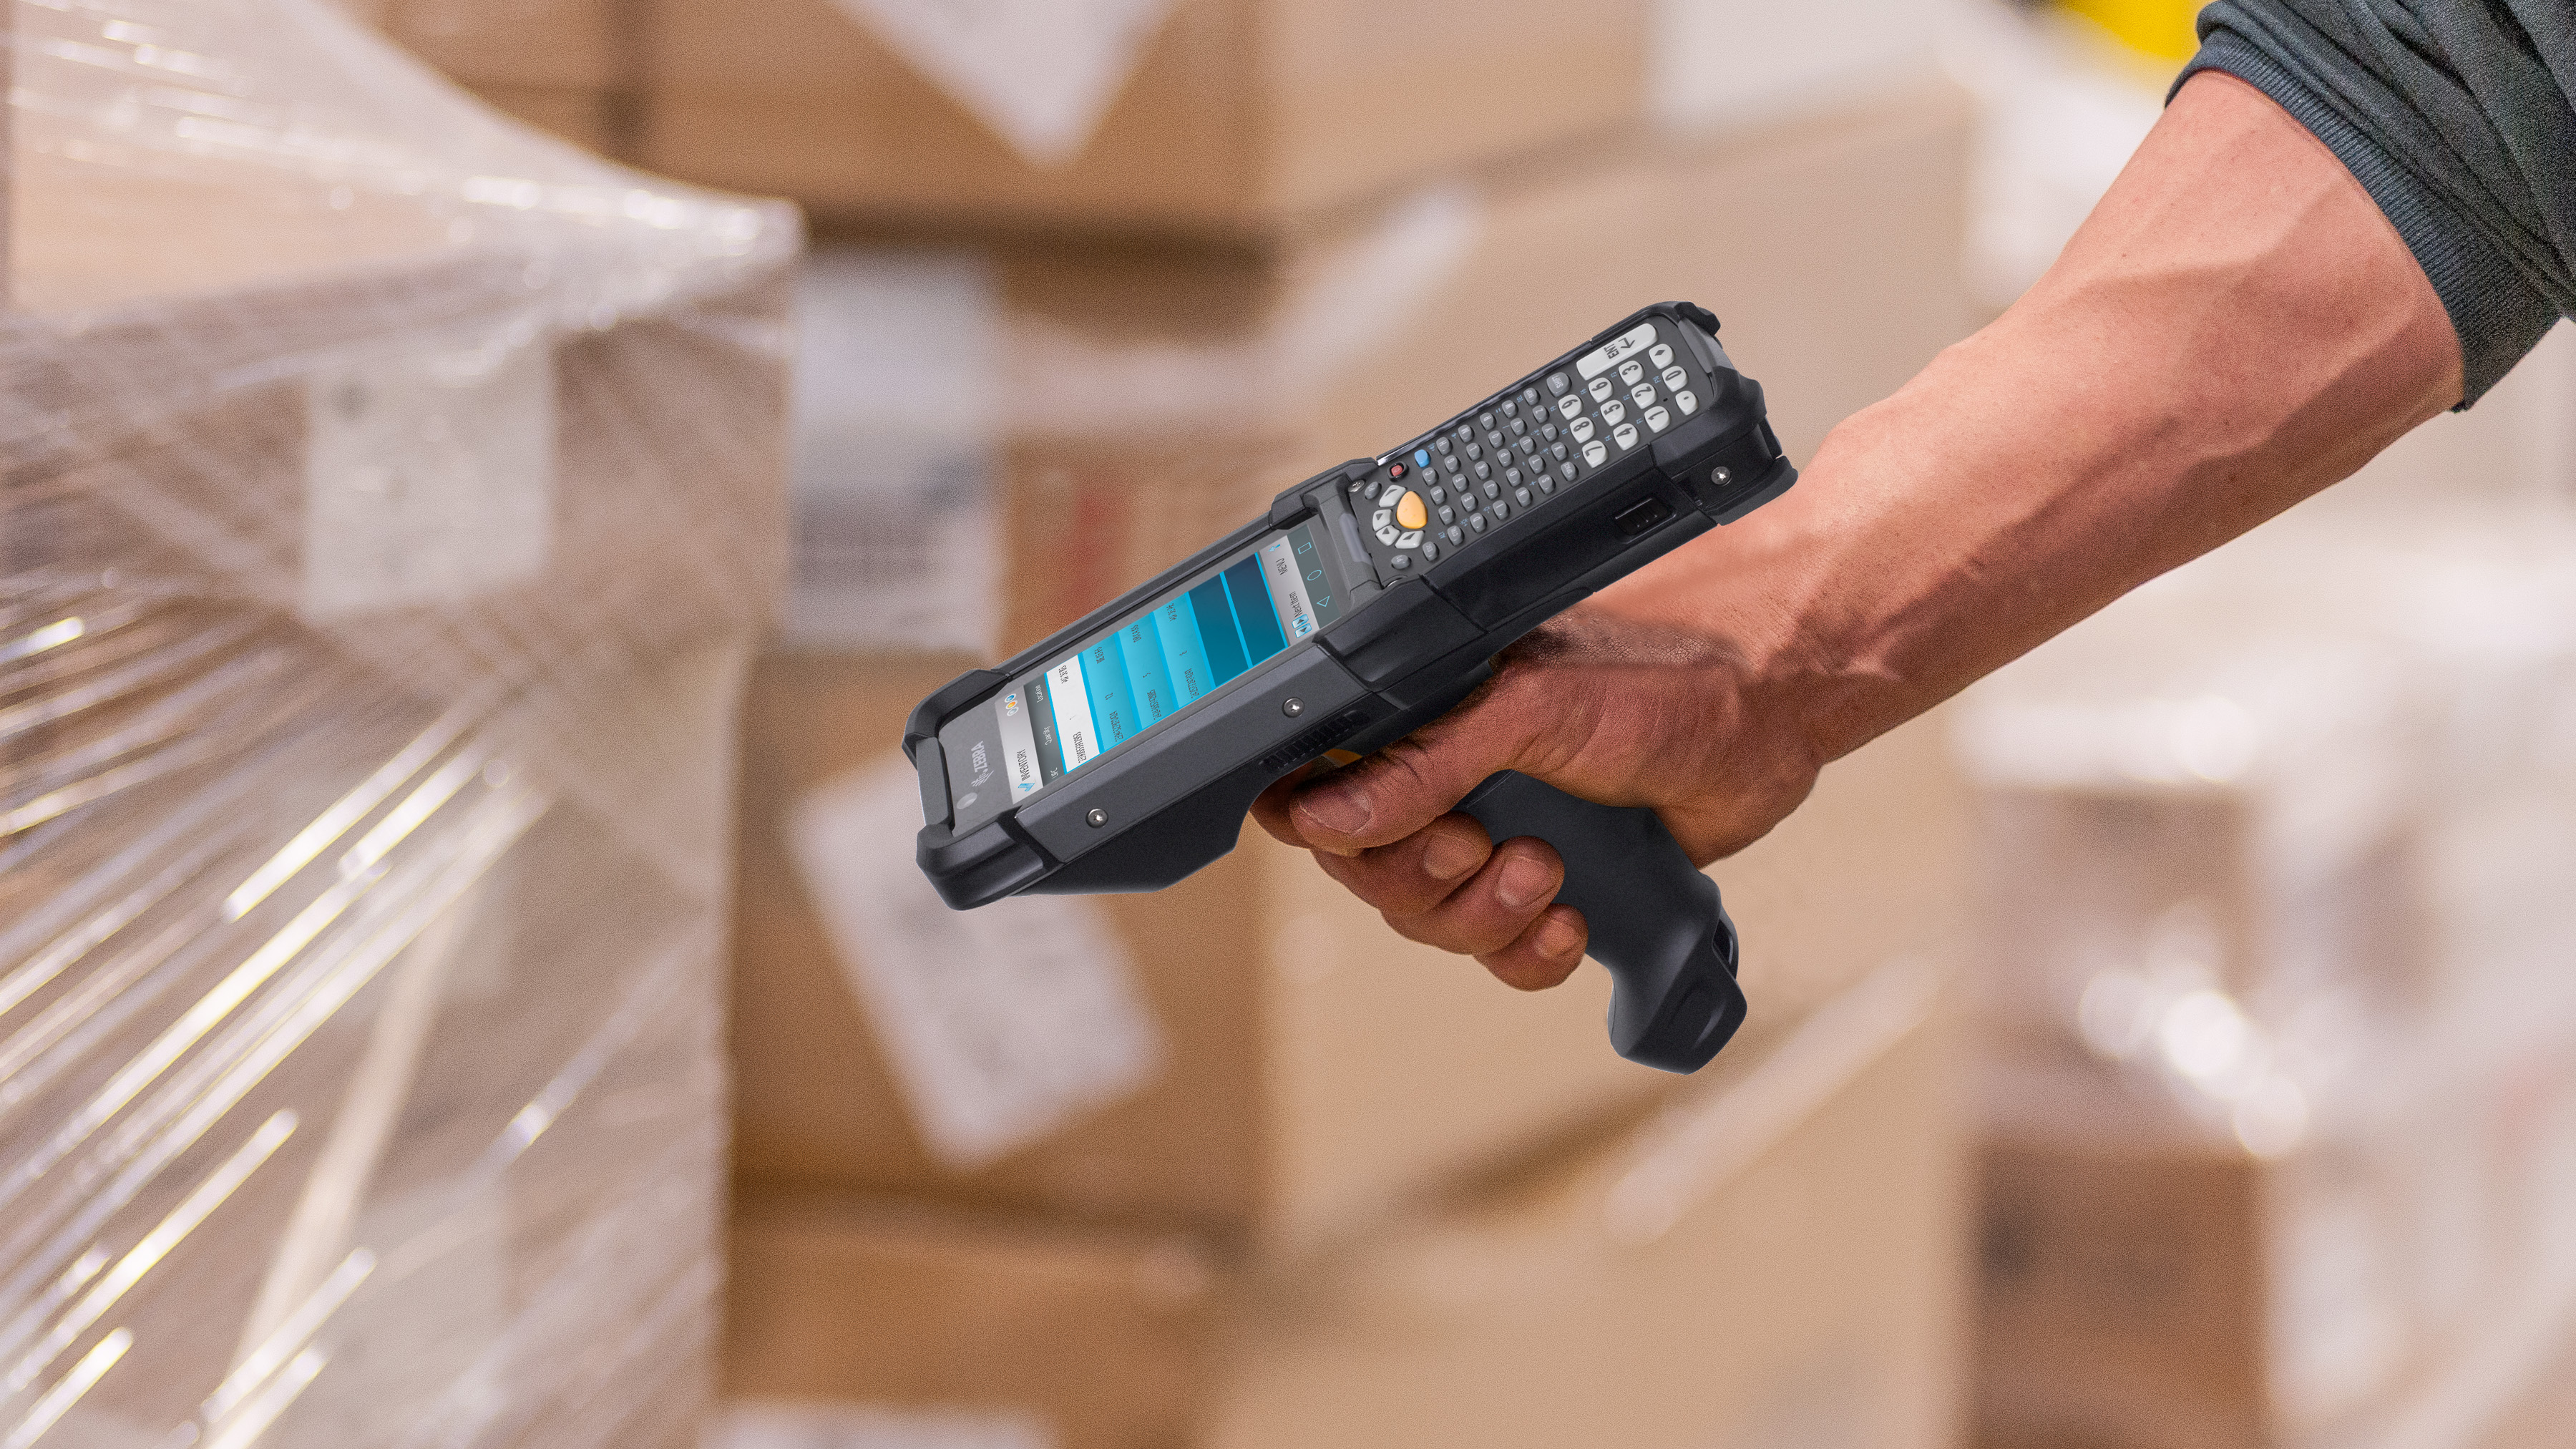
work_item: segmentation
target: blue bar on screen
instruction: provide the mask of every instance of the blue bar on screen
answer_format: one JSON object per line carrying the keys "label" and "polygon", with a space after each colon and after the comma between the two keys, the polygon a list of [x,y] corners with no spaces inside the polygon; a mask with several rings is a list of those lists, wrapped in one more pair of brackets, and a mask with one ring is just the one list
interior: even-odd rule
{"label": "blue bar on screen", "polygon": [[1208,688],[1213,689],[1240,674],[1248,667],[1222,579],[1211,579],[1190,591],[1188,596],[1207,655],[1209,671]]}
{"label": "blue bar on screen", "polygon": [[1120,630],[1117,636],[1124,654],[1130,696],[1138,712],[1138,728],[1147,727],[1172,713],[1178,705],[1154,622],[1150,615],[1138,618]]}
{"label": "blue bar on screen", "polygon": [[1258,663],[1283,650],[1287,646],[1256,558],[1250,556],[1227,569],[1223,575],[1238,617],[1248,663]]}
{"label": "blue bar on screen", "polygon": [[1173,599],[1156,609],[1151,617],[1179,706],[1194,702],[1214,687],[1194,611],[1186,597]]}
{"label": "blue bar on screen", "polygon": [[1105,752],[1134,735],[1140,727],[1138,712],[1129,694],[1128,675],[1118,634],[1111,634],[1084,652],[1084,669],[1100,751]]}

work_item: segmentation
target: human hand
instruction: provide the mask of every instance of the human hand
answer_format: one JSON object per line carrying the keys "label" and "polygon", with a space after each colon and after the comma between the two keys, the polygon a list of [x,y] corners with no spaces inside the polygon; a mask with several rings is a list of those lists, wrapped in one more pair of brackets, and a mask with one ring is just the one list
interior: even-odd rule
{"label": "human hand", "polygon": [[1291,777],[1262,794],[1253,815],[1274,837],[1312,850],[1321,867],[1410,939],[1471,955],[1511,986],[1535,990],[1560,983],[1580,964],[1588,934],[1579,911],[1552,902],[1565,874],[1555,849],[1534,838],[1492,843],[1476,821],[1452,807],[1496,770],[1516,769],[1578,796],[1606,804],[1653,806],[1694,862],[1704,864],[1755,841],[1806,797],[1820,764],[1803,745],[1804,733],[1770,717],[1740,648],[1713,633],[1621,616],[1597,605],[1577,608],[1543,625],[1501,657],[1495,677],[1459,707],[1378,753],[1340,770]]}

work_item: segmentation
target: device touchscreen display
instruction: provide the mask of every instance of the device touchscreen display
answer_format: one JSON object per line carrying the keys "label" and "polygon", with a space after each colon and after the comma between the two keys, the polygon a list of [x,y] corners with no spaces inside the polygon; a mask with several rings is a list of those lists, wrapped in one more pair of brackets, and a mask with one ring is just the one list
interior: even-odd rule
{"label": "device touchscreen display", "polygon": [[1317,527],[1305,522],[1264,539],[1165,593],[1109,630],[1012,683],[986,705],[966,712],[941,729],[956,830],[969,828],[1128,743],[1274,658],[1338,618],[1344,605],[1338,565],[1327,557]]}

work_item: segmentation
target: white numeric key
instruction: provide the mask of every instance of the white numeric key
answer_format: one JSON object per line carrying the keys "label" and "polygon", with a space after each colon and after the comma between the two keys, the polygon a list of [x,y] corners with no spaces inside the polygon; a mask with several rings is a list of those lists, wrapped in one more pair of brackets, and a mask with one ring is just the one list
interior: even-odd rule
{"label": "white numeric key", "polygon": [[1664,431],[1669,426],[1670,416],[1665,408],[1657,406],[1648,408],[1643,412],[1643,417],[1650,430],[1656,433]]}
{"label": "white numeric key", "polygon": [[1696,413],[1698,402],[1694,393],[1688,390],[1675,391],[1672,401],[1682,414],[1687,416]]}
{"label": "white numeric key", "polygon": [[1638,439],[1639,435],[1634,425],[1622,423],[1613,430],[1613,439],[1623,451],[1634,447]]}
{"label": "white numeric key", "polygon": [[1625,415],[1624,404],[1612,399],[1601,404],[1600,415],[1605,424],[1615,425],[1621,422]]}
{"label": "white numeric key", "polygon": [[1594,435],[1594,426],[1590,418],[1577,418],[1570,426],[1569,431],[1572,437],[1579,442],[1588,441]]}

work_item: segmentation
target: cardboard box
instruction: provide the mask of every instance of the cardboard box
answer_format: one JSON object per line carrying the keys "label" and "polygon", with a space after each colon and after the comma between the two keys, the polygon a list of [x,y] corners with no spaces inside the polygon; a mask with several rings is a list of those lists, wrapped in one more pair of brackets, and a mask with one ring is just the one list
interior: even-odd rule
{"label": "cardboard box", "polygon": [[[903,953],[836,927],[830,877],[908,876],[917,809],[904,785],[874,825],[875,854],[817,875],[797,844],[800,812],[886,767],[911,705],[982,655],[903,660],[894,639],[802,642],[761,665],[748,724],[737,971],[738,1171],[746,1184],[911,1194],[1112,1221],[1190,1225],[1285,1252],[1325,1241],[1442,1182],[1640,1105],[1669,1083],[1614,1058],[1601,1037],[1607,979],[1596,970],[1535,999],[1501,989],[1469,962],[1399,941],[1377,917],[1255,829],[1229,858],[1160,895],[1051,903],[1064,933],[1109,944],[1028,986],[991,990],[1003,1003],[1082,975],[1128,1048],[1086,1055],[1031,1031],[985,1053],[1061,1058],[1073,1080],[1046,1130],[970,1138],[976,1103],[925,1082],[959,1078],[914,1043],[940,1009],[875,1000],[887,991],[964,993],[995,966],[969,945],[946,948],[978,964],[886,986]],[[1721,309],[1730,345],[1767,387],[1791,450],[1811,449],[1831,422],[1891,389],[1963,327],[1953,228],[1965,115],[1943,91],[1738,149],[1647,158],[1536,190],[1429,195],[1365,226],[1272,256],[1198,250],[1008,250],[996,264],[991,314],[938,312],[933,336],[991,332],[999,362],[921,395],[924,407],[985,377],[999,580],[939,571],[887,583],[932,618],[958,616],[999,593],[999,651],[1031,642],[1261,508],[1275,486],[1406,435],[1647,300],[1695,296]],[[1964,810],[1933,726],[1917,726],[1836,767],[1797,818],[1716,872],[1744,935],[1756,1014],[1812,999],[1896,954],[1940,945],[1963,925]],[[809,453],[800,517],[885,518],[834,494],[837,455]],[[1657,228],[1602,230],[1601,217],[1653,211]],[[862,463],[872,432],[856,429],[841,456]]]}
{"label": "cardboard box", "polygon": [[[822,254],[808,287],[809,338],[824,345],[800,383],[797,552],[818,565],[799,594],[873,583],[874,608],[790,608],[840,625],[798,632],[798,646],[907,650],[925,633],[999,655],[1034,641],[1267,506],[1274,492],[1347,458],[1381,452],[1644,304],[1680,297],[1712,308],[1730,352],[1764,385],[1772,424],[1793,458],[1807,458],[1833,424],[1893,391],[1974,324],[1958,268],[1969,115],[1957,92],[1933,83],[1780,130],[1562,168],[1491,186],[1445,184],[1263,247],[1006,243],[944,252],[852,249]],[[892,549],[886,534],[993,527],[992,564],[962,567],[935,549]],[[955,619],[989,619],[973,632],[937,628]]]}
{"label": "cardboard box", "polygon": [[1978,1442],[2000,1447],[2081,1442],[2114,1449],[2341,1444],[2394,1433],[2393,1442],[2477,1443],[2471,1426],[2537,1386],[2576,1307],[2576,1243],[2568,1229],[2576,1191],[2576,1085],[2566,1045],[2505,1044],[2502,1031],[2486,1061],[2445,1081],[2419,1061],[2374,1064],[2373,1081],[2346,1085],[2347,1098],[2315,1102],[2302,1137],[2262,1153],[2073,1062],[2008,1058],[1982,1047],[1981,1276],[1976,1374]]}
{"label": "cardboard box", "polygon": [[1072,226],[1130,231],[1252,232],[1296,214],[1368,198],[1445,170],[1491,163],[1561,141],[1598,138],[1634,120],[1642,104],[1644,6],[1635,0],[1589,5],[1578,14],[1528,0],[1479,5],[1433,0],[1369,6],[1346,0],[1187,0],[1095,7],[1050,18],[1031,6],[983,16],[809,0],[720,5],[704,0],[647,0],[650,95],[642,157],[651,170],[732,189],[793,197],[819,215],[879,222]]}
{"label": "cardboard box", "polygon": [[1472,1207],[1424,1215],[1331,1265],[1279,1274],[1233,1265],[1185,1239],[1110,1238],[909,1216],[853,1205],[746,1200],[736,1224],[725,1391],[733,1398],[802,1401],[814,1417],[966,1412],[1023,1425],[1024,1441],[1077,1449],[1186,1444],[1231,1449],[1316,1445],[1509,1448],[1588,1443],[1759,1445],[1806,1443],[1924,1449],[1951,1443],[1965,1281],[1961,1120],[1951,1088],[1956,1028],[1933,1001],[1931,972],[1899,968],[1768,1038],[1652,1127],[1498,1188]]}

